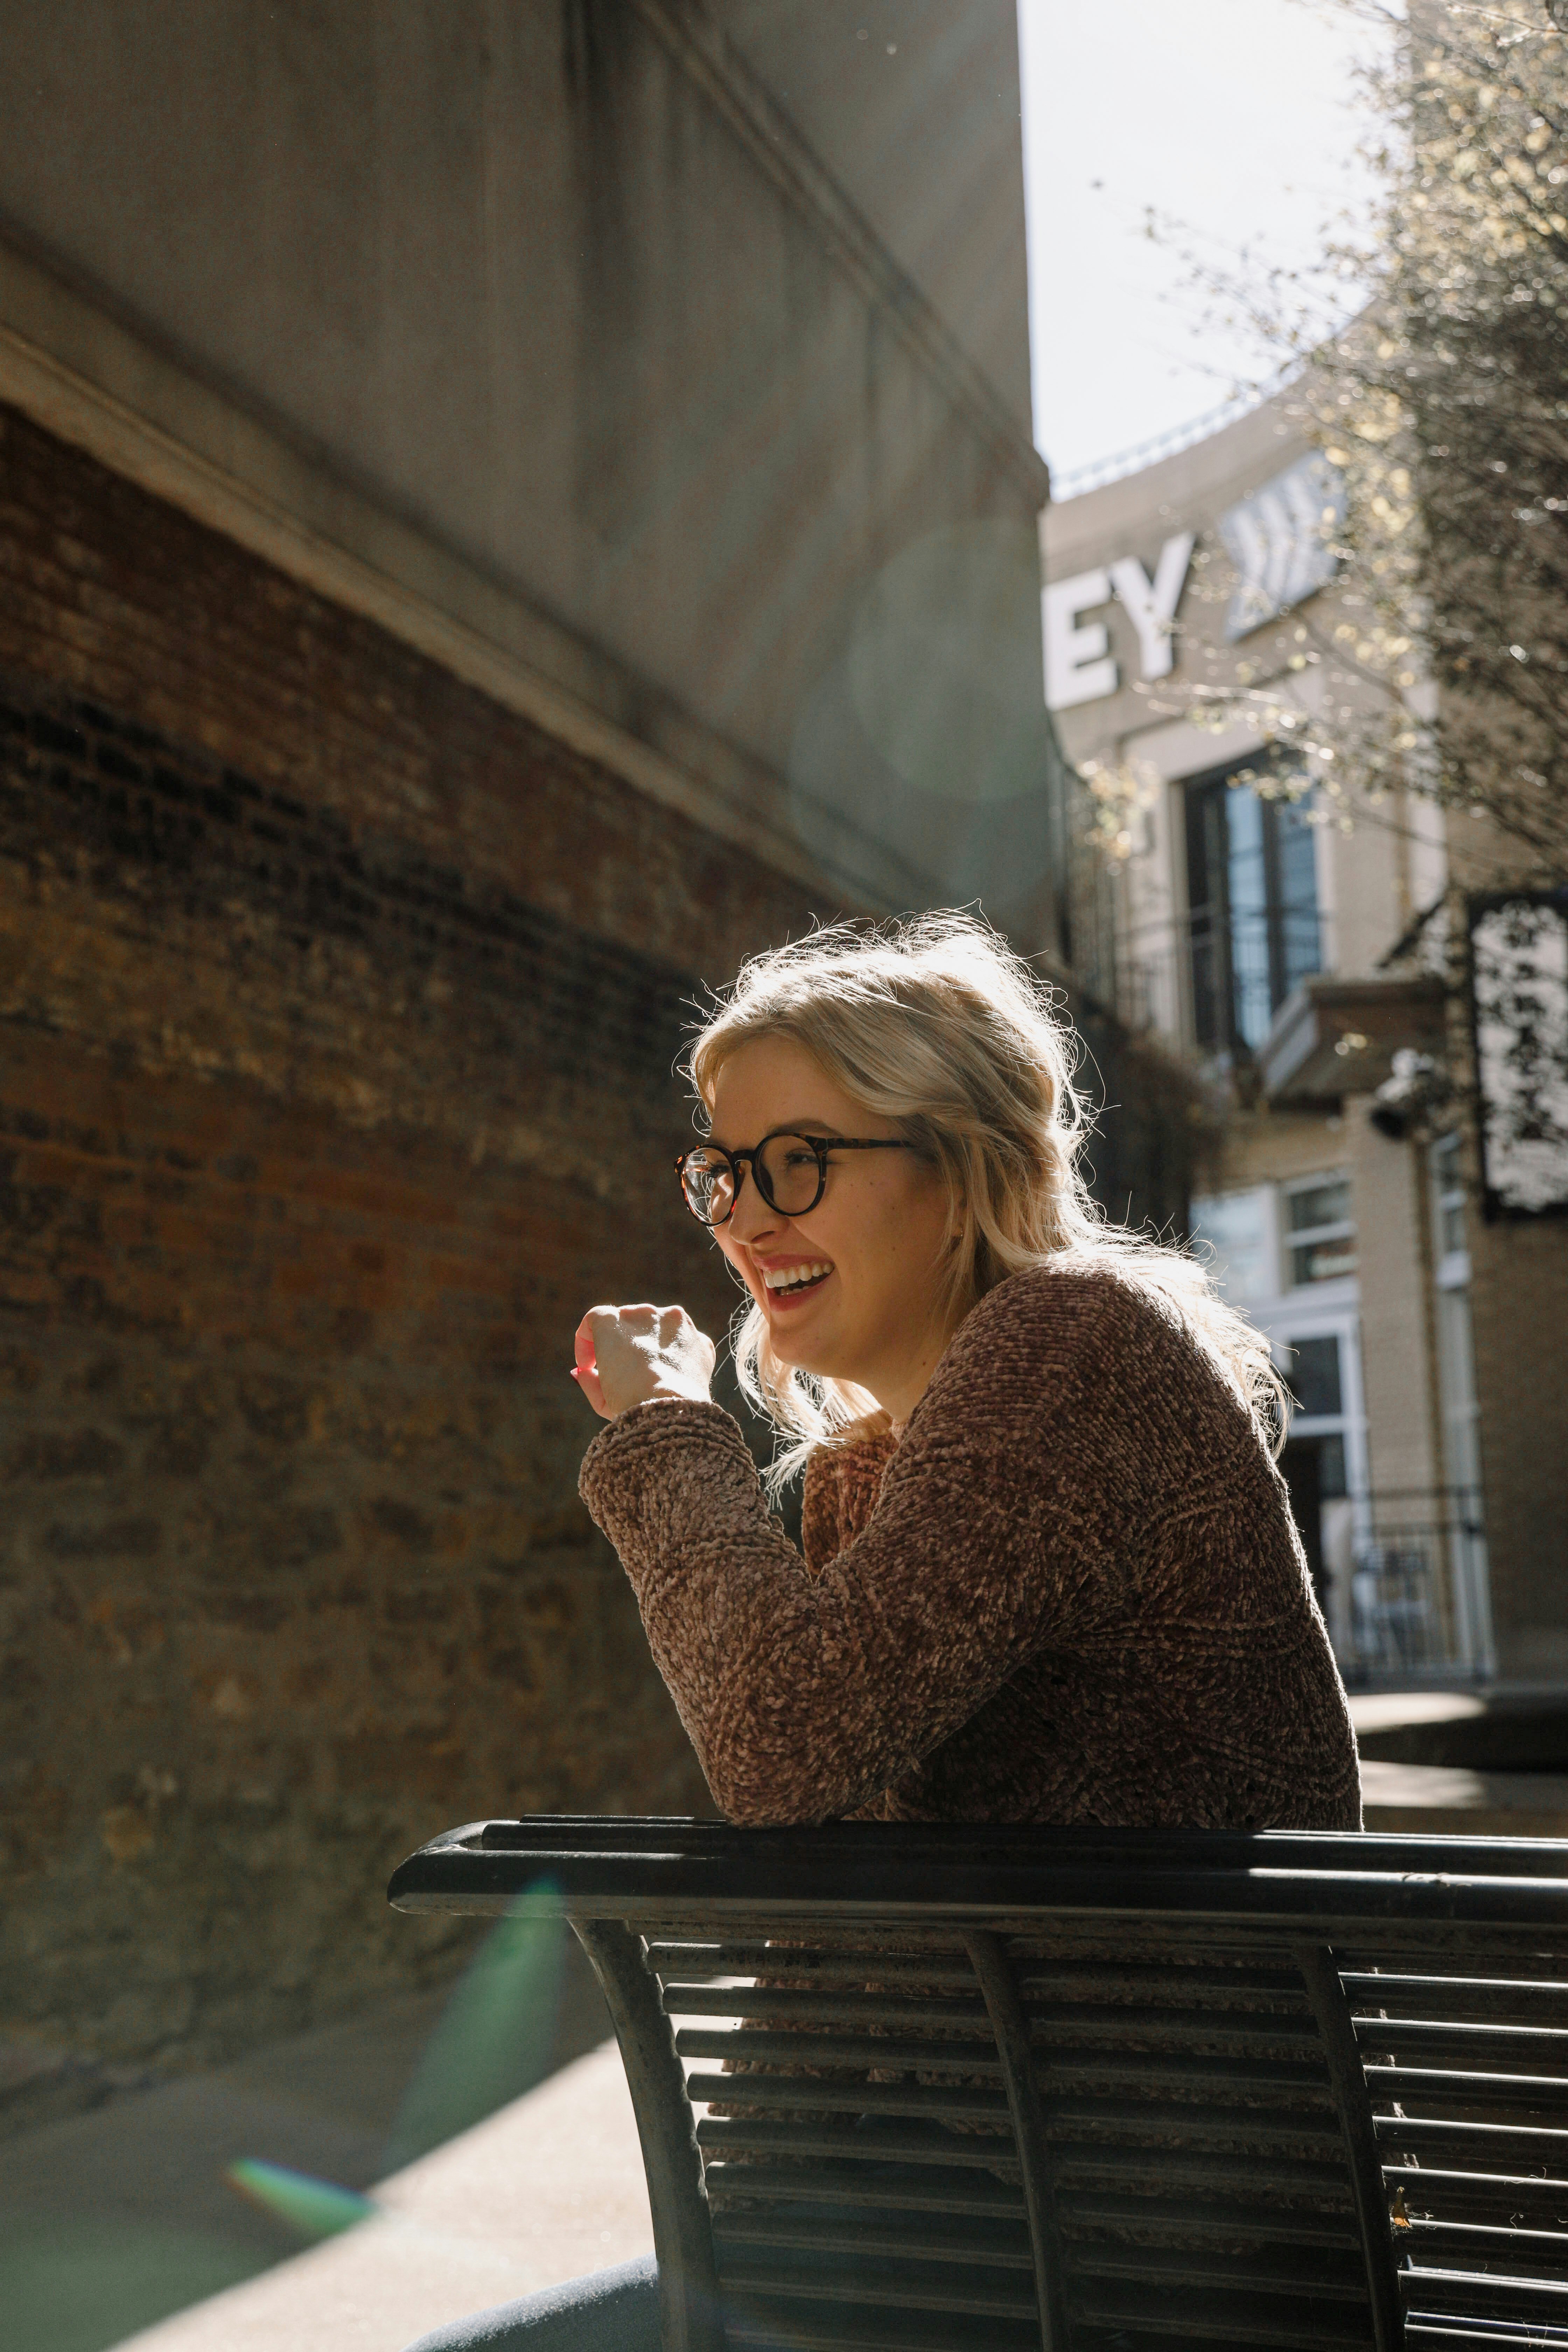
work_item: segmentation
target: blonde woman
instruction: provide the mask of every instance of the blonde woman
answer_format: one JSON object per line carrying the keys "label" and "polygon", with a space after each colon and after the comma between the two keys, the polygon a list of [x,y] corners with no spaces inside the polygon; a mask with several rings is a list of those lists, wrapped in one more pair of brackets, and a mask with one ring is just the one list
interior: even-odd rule
{"label": "blonde woman", "polygon": [[[983,924],[953,913],[879,930],[833,929],[752,962],[694,1043],[689,1064],[706,1134],[679,1162],[685,1196],[748,1294],[735,1349],[742,1382],[779,1429],[774,1490],[804,1465],[804,1558],[784,1536],[735,1423],[709,1396],[716,1349],[680,1307],[597,1307],[577,1330],[574,1378],[607,1426],[587,1450],[581,1491],[630,1576],[651,1645],[722,1812],[741,1823],[815,1822],[830,1817],[1118,1825],[1359,1828],[1360,1779],[1349,1712],[1271,1453],[1282,1395],[1263,1340],[1216,1297],[1201,1265],[1101,1222],[1076,1170],[1084,1129],[1071,1081],[1072,1037],[1024,964]],[[438,2330],[413,2352],[658,2352],[658,2270],[650,2257]]]}
{"label": "blonde woman", "polygon": [[1072,1083],[1072,1036],[1026,966],[980,921],[950,913],[877,930],[834,929],[751,962],[695,1042],[689,1065],[707,1136],[681,1157],[684,1195],[749,1295],[735,1349],[741,1379],[784,1441],[776,1477],[805,1465],[804,1558],[783,1535],[736,1424],[709,1397],[715,1349],[679,1307],[595,1307],[577,1331],[575,1379],[608,1426],[588,1449],[581,1490],[631,1578],[652,1648],[722,1812],[741,1823],[884,1820],[1357,1829],[1362,1813],[1350,1715],[1272,1457],[1281,1392],[1263,1339],[1218,1298],[1201,1265],[1101,1221],[1076,1169],[1084,1127]]}

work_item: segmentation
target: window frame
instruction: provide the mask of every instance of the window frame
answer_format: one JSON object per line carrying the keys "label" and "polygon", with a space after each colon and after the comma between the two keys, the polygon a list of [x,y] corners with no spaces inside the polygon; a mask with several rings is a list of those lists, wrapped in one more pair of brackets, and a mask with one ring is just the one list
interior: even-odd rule
{"label": "window frame", "polygon": [[[1188,982],[1194,1041],[1201,1050],[1251,1058],[1263,1042],[1248,1040],[1242,1026],[1236,911],[1232,902],[1231,838],[1226,795],[1271,770],[1283,782],[1296,771],[1258,754],[1182,780]],[[1289,812],[1310,804],[1310,788],[1294,802],[1253,792],[1259,820],[1263,891],[1262,938],[1270,1021],[1305,973],[1293,973],[1288,929],[1290,919],[1306,911],[1288,904],[1283,887],[1283,826]],[[1314,835],[1311,866],[1311,915],[1315,934],[1309,971],[1324,969],[1325,911]]]}
{"label": "window frame", "polygon": [[[1359,1272],[1358,1228],[1354,1215],[1353,1188],[1349,1169],[1330,1169],[1279,1182],[1280,1213],[1279,1224],[1283,1296],[1310,1295],[1335,1282],[1357,1279]],[[1322,1187],[1331,1182],[1343,1184],[1351,1210],[1347,1216],[1300,1228],[1291,1225],[1289,1200]],[[1349,1240],[1354,1252],[1351,1264],[1329,1275],[1297,1279],[1296,1252],[1340,1240]]]}
{"label": "window frame", "polygon": [[1457,1129],[1436,1139],[1430,1148],[1428,1163],[1433,1227],[1433,1255],[1435,1285],[1440,1290],[1468,1287],[1470,1278],[1470,1262],[1467,1239],[1458,1250],[1444,1247],[1447,1214],[1458,1209],[1462,1218],[1468,1196],[1463,1168],[1463,1139]]}

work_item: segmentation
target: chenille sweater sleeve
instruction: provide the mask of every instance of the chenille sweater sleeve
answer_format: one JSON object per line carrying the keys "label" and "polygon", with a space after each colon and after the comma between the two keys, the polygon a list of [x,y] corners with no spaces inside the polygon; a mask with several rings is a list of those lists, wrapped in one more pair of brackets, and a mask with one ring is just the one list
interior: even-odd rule
{"label": "chenille sweater sleeve", "polygon": [[1058,1424],[1081,1401],[1083,1375],[1110,1294],[1101,1285],[1075,1299],[991,1296],[966,1320],[888,1465],[876,1509],[861,1533],[814,1575],[773,1520],[738,1425],[717,1406],[658,1400],[626,1412],[598,1436],[583,1464],[581,1493],[616,1549],[635,1589],[651,1647],[721,1810],[735,1822],[817,1822],[861,1808],[964,1724],[1040,1642],[1079,1555],[1071,1530],[1085,1516],[1072,1478],[1051,1474]]}

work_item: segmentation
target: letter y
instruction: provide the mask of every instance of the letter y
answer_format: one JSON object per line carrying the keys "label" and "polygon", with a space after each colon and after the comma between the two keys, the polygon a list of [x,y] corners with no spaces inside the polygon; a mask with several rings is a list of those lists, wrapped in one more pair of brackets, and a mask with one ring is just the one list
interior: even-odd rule
{"label": "letter y", "polygon": [[1193,532],[1181,532],[1167,540],[1161,550],[1153,580],[1150,581],[1137,557],[1121,558],[1109,567],[1114,592],[1131,618],[1139,638],[1142,677],[1148,682],[1168,675],[1173,665],[1172,626],[1185,583],[1194,540]]}

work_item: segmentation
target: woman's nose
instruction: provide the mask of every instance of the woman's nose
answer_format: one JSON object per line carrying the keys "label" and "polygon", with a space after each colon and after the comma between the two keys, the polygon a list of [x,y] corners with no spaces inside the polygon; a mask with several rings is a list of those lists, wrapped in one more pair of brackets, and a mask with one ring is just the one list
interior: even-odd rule
{"label": "woman's nose", "polygon": [[738,1193],[729,1223],[733,1239],[740,1241],[750,1242],[776,1228],[782,1221],[762,1194],[749,1169]]}

